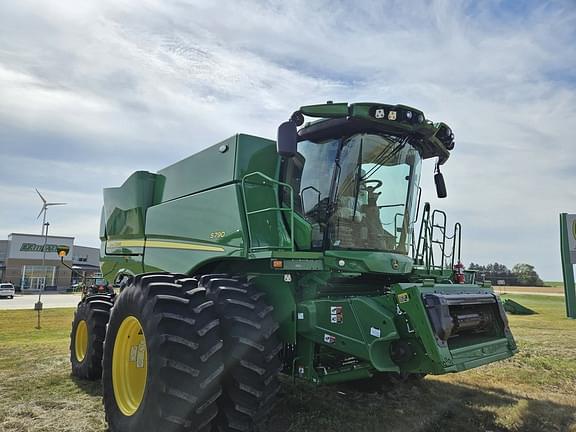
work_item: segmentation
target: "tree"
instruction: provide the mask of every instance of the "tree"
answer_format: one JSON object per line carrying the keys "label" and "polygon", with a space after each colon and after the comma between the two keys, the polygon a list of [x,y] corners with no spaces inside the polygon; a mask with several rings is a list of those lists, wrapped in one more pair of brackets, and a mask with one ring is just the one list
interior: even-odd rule
{"label": "tree", "polygon": [[474,270],[478,272],[478,281],[487,280],[495,284],[517,285],[518,283],[516,276],[503,264],[496,262],[485,265],[481,265],[476,263],[470,263],[469,269]]}
{"label": "tree", "polygon": [[484,266],[471,262],[468,268],[468,269],[472,270],[481,271],[485,271],[485,266]]}
{"label": "tree", "polygon": [[512,269],[512,273],[516,276],[520,284],[528,286],[543,286],[544,284],[535,270],[534,266],[524,263],[520,263],[515,265]]}

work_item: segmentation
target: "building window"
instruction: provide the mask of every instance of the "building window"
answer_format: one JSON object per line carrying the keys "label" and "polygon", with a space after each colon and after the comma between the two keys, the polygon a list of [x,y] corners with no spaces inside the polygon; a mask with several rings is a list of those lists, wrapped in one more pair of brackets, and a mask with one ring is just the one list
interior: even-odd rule
{"label": "building window", "polygon": [[55,266],[37,266],[31,265],[29,266],[23,266],[21,285],[22,290],[39,290],[47,286],[53,286],[54,284],[56,268]]}

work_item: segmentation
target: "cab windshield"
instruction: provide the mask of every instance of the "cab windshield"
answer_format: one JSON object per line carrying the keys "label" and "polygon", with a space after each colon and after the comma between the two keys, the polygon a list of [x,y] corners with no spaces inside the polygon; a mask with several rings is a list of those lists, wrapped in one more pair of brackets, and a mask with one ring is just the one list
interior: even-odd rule
{"label": "cab windshield", "polygon": [[331,139],[319,142],[303,141],[298,144],[298,154],[293,163],[297,166],[287,172],[290,181],[297,191],[296,208],[312,225],[312,245],[314,249],[338,249],[390,251],[406,254],[410,244],[421,166],[421,155],[406,139],[391,135],[378,135],[362,133],[339,139]]}

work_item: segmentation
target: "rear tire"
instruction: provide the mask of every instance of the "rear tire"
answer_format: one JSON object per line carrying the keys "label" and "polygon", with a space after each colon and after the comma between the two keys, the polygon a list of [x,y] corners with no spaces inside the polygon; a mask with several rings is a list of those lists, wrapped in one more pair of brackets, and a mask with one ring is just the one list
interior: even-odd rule
{"label": "rear tire", "polygon": [[[181,275],[164,274],[141,274],[134,278],[133,284],[125,288],[116,300],[106,335],[103,363],[103,398],[109,430],[113,432],[208,432],[217,413],[216,399],[221,395],[219,380],[223,371],[222,346],[219,336],[219,321],[216,315],[213,302],[206,298],[205,290],[197,288],[197,280]],[[137,332],[125,332],[131,326],[136,325]],[[133,346],[128,345],[132,336]]]}
{"label": "rear tire", "polygon": [[94,295],[84,299],[79,303],[72,322],[72,327],[70,339],[70,358],[72,375],[78,378],[89,380],[96,380],[101,378],[102,372],[102,365],[103,345],[108,321],[113,304],[112,297],[105,295]]}
{"label": "rear tire", "polygon": [[225,365],[226,371],[222,381],[223,393],[218,402],[219,414],[216,420],[216,432],[231,432],[236,431],[249,432],[258,430],[259,424],[264,420],[271,410],[280,387],[278,376],[282,366],[279,354],[282,348],[278,333],[278,324],[273,317],[273,307],[266,302],[264,294],[255,288],[253,284],[236,278],[224,277],[220,275],[207,275],[200,278],[199,286],[206,288],[209,296],[215,303],[221,323],[221,332],[224,343]]}

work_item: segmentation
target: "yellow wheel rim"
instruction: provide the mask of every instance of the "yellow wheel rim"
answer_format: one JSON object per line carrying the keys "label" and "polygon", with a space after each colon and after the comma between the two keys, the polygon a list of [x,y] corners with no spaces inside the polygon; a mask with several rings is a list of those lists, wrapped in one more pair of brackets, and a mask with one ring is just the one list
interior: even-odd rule
{"label": "yellow wheel rim", "polygon": [[122,322],[117,333],[112,355],[112,378],[114,394],[117,404],[120,410],[124,415],[129,416],[133,415],[138,409],[142,401],[146,385],[147,375],[147,352],[146,341],[143,329],[138,319],[133,316],[128,316]]}
{"label": "yellow wheel rim", "polygon": [[79,362],[83,361],[86,355],[88,346],[88,332],[86,320],[82,320],[78,322],[75,334],[75,341],[74,345],[76,358]]}

